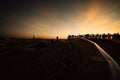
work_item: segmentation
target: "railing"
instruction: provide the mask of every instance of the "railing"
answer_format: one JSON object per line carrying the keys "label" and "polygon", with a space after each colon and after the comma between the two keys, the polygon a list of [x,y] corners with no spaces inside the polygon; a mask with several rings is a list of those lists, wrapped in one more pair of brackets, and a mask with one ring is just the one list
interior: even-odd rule
{"label": "railing", "polygon": [[110,67],[112,74],[114,80],[120,80],[120,68],[116,61],[104,50],[96,43],[83,37],[81,38],[95,45],[96,47],[104,57],[108,63]]}

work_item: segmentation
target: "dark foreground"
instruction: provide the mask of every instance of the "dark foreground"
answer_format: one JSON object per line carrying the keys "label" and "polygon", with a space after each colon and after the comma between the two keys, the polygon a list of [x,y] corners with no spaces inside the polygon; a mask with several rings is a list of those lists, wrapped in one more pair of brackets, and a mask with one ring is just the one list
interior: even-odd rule
{"label": "dark foreground", "polygon": [[4,42],[1,41],[0,50],[0,66],[1,80],[45,80],[113,80],[112,77],[110,69],[107,62],[106,61],[93,44],[81,39],[74,39],[72,40],[60,40],[54,41],[56,40],[41,41],[37,40],[37,41],[32,40],[34,41],[19,40]]}

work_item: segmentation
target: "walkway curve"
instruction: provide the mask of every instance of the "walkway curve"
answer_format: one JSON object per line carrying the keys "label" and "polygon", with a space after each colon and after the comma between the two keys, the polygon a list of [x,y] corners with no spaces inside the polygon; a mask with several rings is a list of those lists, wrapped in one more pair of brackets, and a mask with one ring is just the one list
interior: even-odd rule
{"label": "walkway curve", "polygon": [[81,38],[95,45],[96,47],[104,57],[108,63],[110,67],[112,73],[113,79],[114,80],[120,80],[120,68],[116,61],[104,50],[96,43],[90,40],[83,37]]}

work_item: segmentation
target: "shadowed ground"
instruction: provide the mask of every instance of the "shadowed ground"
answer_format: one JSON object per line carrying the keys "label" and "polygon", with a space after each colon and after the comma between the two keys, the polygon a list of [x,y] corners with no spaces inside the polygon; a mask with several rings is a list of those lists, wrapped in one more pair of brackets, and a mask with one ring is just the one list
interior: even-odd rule
{"label": "shadowed ground", "polygon": [[5,79],[14,80],[58,80],[89,80],[87,79],[94,80],[112,80],[111,73],[108,64],[102,56],[94,45],[84,40],[80,39],[72,39],[70,40],[60,40],[54,41],[56,40],[40,41],[34,41],[26,42],[26,40],[24,40],[23,39],[22,44],[20,40],[19,40],[12,43],[10,42],[3,42],[6,44],[2,45],[1,44],[0,53],[0,60],[2,77]]}

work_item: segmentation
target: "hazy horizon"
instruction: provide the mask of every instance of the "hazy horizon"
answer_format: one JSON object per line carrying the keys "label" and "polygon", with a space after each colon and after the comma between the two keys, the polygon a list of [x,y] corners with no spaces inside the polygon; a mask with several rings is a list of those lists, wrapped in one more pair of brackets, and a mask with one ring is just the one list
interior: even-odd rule
{"label": "hazy horizon", "polygon": [[0,4],[1,9],[0,20],[0,34],[10,36],[28,38],[32,38],[33,35],[37,36],[35,37],[48,38],[56,38],[56,36],[59,36],[61,38],[65,38],[70,34],[76,34],[74,35],[83,34],[95,34],[100,33],[98,34],[107,33],[112,33],[110,34],[116,33],[120,33],[120,1],[118,0],[73,0],[39,0],[41,1],[29,0],[24,1],[22,0],[11,0],[13,1],[5,0],[7,1],[2,1]]}

